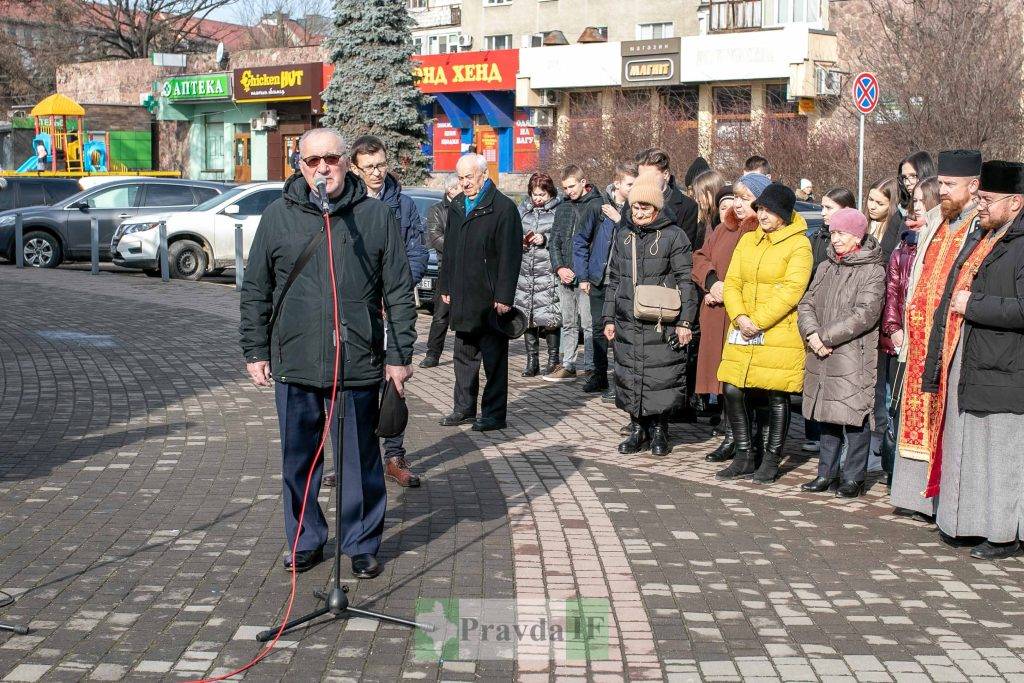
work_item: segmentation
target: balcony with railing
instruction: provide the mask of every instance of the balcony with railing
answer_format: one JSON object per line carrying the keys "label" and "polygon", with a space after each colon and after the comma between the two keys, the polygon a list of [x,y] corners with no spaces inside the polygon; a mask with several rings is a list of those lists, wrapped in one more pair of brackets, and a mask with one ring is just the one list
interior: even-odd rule
{"label": "balcony with railing", "polygon": [[710,0],[709,5],[710,32],[719,32],[758,29],[762,27],[762,0]]}
{"label": "balcony with railing", "polygon": [[457,5],[450,5],[446,6],[434,7],[425,8],[421,10],[415,9],[410,9],[409,13],[416,25],[415,28],[421,29],[436,28],[450,26],[457,26],[461,25],[461,6]]}

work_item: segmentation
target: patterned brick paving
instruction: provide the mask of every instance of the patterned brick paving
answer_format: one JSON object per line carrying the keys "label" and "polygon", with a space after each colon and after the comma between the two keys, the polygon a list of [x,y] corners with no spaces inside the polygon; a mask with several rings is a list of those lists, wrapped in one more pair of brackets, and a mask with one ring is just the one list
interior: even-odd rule
{"label": "patterned brick paving", "polygon": [[[347,580],[354,604],[411,618],[417,598],[514,599],[521,613],[555,619],[548,603],[582,596],[610,601],[608,657],[583,661],[547,645],[519,647],[513,659],[448,661],[416,658],[410,631],[361,619],[324,623],[289,634],[270,657],[244,677],[253,680],[834,680],[839,681],[1024,680],[1024,562],[979,563],[942,544],[927,526],[892,516],[880,483],[856,502],[798,492],[815,464],[793,453],[782,480],[770,487],[716,481],[703,456],[713,445],[707,425],[672,425],[674,452],[666,459],[615,454],[622,415],[572,384],[555,386],[517,377],[522,361],[515,346],[509,430],[484,435],[435,425],[451,406],[451,364],[418,373],[411,390],[410,459],[427,480],[420,490],[390,490],[381,578],[366,583]],[[237,298],[227,282],[163,283],[125,274],[19,270],[3,265],[0,279],[0,587],[18,595],[18,603],[0,610],[0,619],[31,624],[30,636],[0,635],[0,681],[179,680],[228,671],[259,651],[251,635],[279,620],[289,578],[279,567],[283,549],[279,502],[279,445],[272,393],[247,384],[236,348]],[[328,563],[301,577],[297,613],[312,606],[311,590],[329,581]]]}

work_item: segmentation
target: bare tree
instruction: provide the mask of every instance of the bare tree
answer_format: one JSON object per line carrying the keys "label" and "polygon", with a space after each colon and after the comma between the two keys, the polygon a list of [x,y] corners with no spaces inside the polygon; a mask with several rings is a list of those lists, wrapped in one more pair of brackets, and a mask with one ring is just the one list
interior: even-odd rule
{"label": "bare tree", "polygon": [[234,0],[107,0],[92,2],[80,2],[76,0],[49,0],[58,5],[71,4],[78,12],[77,25],[93,26],[103,55],[108,58],[146,58],[153,52],[183,52],[210,47],[218,42],[218,37],[203,29],[202,22],[215,10],[231,4]]}
{"label": "bare tree", "polygon": [[330,0],[244,0],[236,3],[235,21],[242,25],[247,26],[248,40],[252,49],[263,48],[290,47],[301,45],[319,44],[331,24],[327,18],[333,4]]}
{"label": "bare tree", "polygon": [[1024,120],[1021,97],[1024,90],[1024,39],[1021,2],[998,0],[864,0],[869,10],[865,20],[846,28],[855,46],[853,58],[858,67],[874,72],[879,78],[884,99],[871,120],[872,154],[889,150],[892,170],[898,158],[910,151],[962,147],[982,149],[988,157],[1015,158],[1020,154]]}

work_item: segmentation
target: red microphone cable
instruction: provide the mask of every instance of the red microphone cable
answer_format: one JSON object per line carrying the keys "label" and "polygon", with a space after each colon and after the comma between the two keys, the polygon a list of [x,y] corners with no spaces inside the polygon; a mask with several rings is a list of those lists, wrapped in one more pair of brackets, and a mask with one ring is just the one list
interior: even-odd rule
{"label": "red microphone cable", "polygon": [[[302,525],[306,509],[313,474],[325,448],[336,407],[337,392],[340,364],[341,339],[339,305],[336,276],[334,264],[330,216],[325,211],[323,216],[326,234],[327,248],[333,307],[334,360],[331,399],[323,433],[310,467],[305,486],[303,501],[299,516],[296,536],[291,549],[291,587],[286,609],[279,628],[273,639],[248,663],[230,672],[218,676],[194,680],[187,683],[211,683],[224,680],[249,670],[271,653],[283,633],[284,627],[288,622],[292,611],[297,590],[297,575],[295,564],[298,542],[302,532]],[[339,432],[338,439],[344,438]],[[337,534],[341,533],[341,529],[336,529]]]}

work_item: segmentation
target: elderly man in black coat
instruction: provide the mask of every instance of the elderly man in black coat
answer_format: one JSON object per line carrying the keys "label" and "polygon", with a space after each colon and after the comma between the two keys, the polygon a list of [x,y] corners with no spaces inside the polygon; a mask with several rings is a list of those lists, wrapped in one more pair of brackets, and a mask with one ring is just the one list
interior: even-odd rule
{"label": "elderly man in black coat", "polygon": [[[513,305],[522,257],[522,223],[515,203],[499,191],[487,176],[487,159],[480,154],[468,154],[460,158],[456,168],[462,192],[451,201],[445,233],[445,254],[439,274],[438,291],[444,302],[450,306],[450,325],[456,336],[454,352],[455,372],[454,411],[439,422],[445,427],[472,422],[475,431],[502,429],[506,426],[509,338],[495,326],[496,317],[508,314]],[[481,415],[477,418],[477,403],[481,358],[484,366],[486,380],[481,407]]]}
{"label": "elderly man in black coat", "polygon": [[972,558],[989,561],[1007,558],[1022,552],[1020,541],[1024,527],[1024,470],[1021,466],[1020,443],[1024,435],[1024,164],[991,160],[982,164],[978,197],[980,228],[969,236],[959,257],[975,272],[973,278],[958,276],[955,268],[949,284],[947,325],[963,325],[954,351],[943,349],[943,342],[930,339],[923,384],[925,392],[934,389],[933,377],[949,367],[941,447],[941,475],[935,521],[946,541],[968,538],[985,539],[970,550]]}

